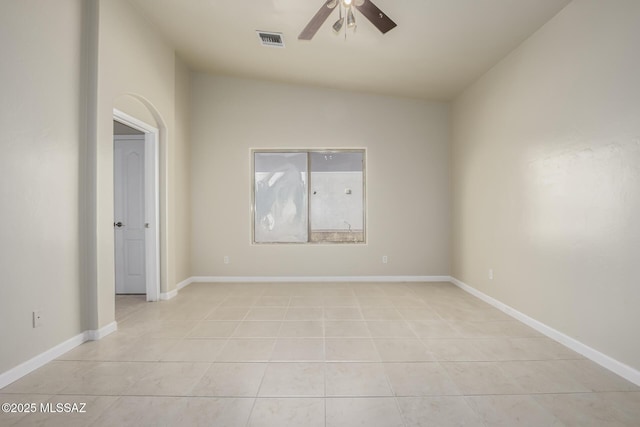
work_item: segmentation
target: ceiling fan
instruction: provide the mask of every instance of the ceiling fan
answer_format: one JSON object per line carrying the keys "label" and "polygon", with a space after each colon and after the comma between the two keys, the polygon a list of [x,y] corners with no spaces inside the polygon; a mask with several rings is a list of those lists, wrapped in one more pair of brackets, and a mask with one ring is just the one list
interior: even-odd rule
{"label": "ceiling fan", "polygon": [[338,32],[342,27],[344,20],[342,16],[342,9],[346,11],[347,27],[355,27],[355,17],[353,14],[353,6],[368,19],[368,20],[384,34],[398,25],[394,22],[375,5],[369,0],[326,0],[318,12],[313,17],[302,31],[298,37],[299,40],[311,40],[321,26],[336,7],[338,6],[340,11],[340,18],[333,26],[334,31]]}

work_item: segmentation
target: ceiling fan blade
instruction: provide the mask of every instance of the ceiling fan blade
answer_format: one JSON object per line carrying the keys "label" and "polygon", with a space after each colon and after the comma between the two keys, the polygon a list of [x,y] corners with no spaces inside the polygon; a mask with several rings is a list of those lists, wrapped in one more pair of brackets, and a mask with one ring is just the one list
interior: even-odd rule
{"label": "ceiling fan blade", "polygon": [[326,20],[336,6],[337,2],[333,0],[327,0],[302,31],[298,37],[299,40],[311,40],[321,26]]}
{"label": "ceiling fan blade", "polygon": [[372,22],[374,26],[380,30],[384,34],[398,25],[394,22],[375,5],[369,0],[364,0],[361,5],[357,4],[361,2],[356,2],[356,8],[368,19]]}

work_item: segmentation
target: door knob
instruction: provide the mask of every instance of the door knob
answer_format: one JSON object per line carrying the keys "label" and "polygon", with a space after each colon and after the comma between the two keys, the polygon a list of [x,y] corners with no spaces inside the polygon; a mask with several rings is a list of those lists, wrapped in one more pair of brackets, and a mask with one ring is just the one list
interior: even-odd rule
{"label": "door knob", "polygon": [[114,226],[120,228],[124,226],[124,224],[123,223],[119,221],[120,222],[114,223]]}

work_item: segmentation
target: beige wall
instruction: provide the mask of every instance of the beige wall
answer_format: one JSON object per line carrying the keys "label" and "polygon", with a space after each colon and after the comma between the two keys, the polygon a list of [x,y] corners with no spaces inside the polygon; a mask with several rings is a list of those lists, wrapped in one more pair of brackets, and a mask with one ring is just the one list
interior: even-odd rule
{"label": "beige wall", "polygon": [[[62,0],[58,1],[27,0],[0,3],[0,43],[2,95],[0,99],[0,201],[0,222],[0,270],[3,274],[0,289],[0,374],[84,331],[101,328],[114,320],[113,208],[113,107],[161,129],[161,232],[162,292],[168,292],[189,276],[189,188],[189,136],[188,121],[189,72],[155,30],[123,0]],[[45,321],[43,327],[32,329],[32,310],[41,310]]]}
{"label": "beige wall", "polygon": [[184,124],[186,113],[180,109],[188,107],[184,99],[188,82],[188,72],[176,57],[173,48],[166,44],[158,32],[124,0],[100,1],[99,17],[97,135],[97,249],[96,260],[97,264],[96,327],[102,327],[113,321],[114,305],[113,214],[113,158],[112,125],[113,108],[116,107],[135,117],[159,128],[160,133],[160,224],[161,292],[169,292],[188,275],[185,266],[188,262],[188,253],[178,252],[180,248],[189,247],[189,230],[175,223],[186,216],[189,206],[178,202],[184,202],[184,192],[189,189],[184,177],[187,173],[184,159],[187,155],[188,135]]}
{"label": "beige wall", "polygon": [[[449,275],[448,108],[446,104],[230,78],[193,74],[191,111],[192,125],[192,273],[196,276],[286,276]],[[334,148],[347,147],[367,149],[367,245],[251,245],[251,174],[250,149],[255,148],[286,148]],[[381,264],[383,254],[389,257],[389,264]],[[231,264],[223,264],[225,254],[231,258]]]}
{"label": "beige wall", "polygon": [[174,196],[172,205],[174,209],[172,222],[175,228],[173,232],[174,259],[174,277],[170,284],[170,289],[175,289],[175,285],[191,277],[191,178],[190,125],[190,72],[183,62],[176,58],[175,75],[175,149],[173,158],[174,182],[173,192]]}
{"label": "beige wall", "polygon": [[[638,337],[640,291],[637,266],[640,249],[640,86],[638,43],[640,39],[640,2],[634,0],[598,1],[575,1],[459,97],[453,107],[452,179],[453,187],[453,275],[464,282],[534,318],[634,368],[640,370],[640,341]],[[489,269],[494,268],[494,280],[488,280]]]}
{"label": "beige wall", "polygon": [[[53,2],[45,0],[0,2],[0,88],[0,222],[0,374],[83,331],[79,253],[80,247],[80,157],[82,140],[81,99],[81,48],[82,10],[80,1],[64,0]],[[32,329],[32,312],[35,308],[42,310],[44,324],[41,328]]]}

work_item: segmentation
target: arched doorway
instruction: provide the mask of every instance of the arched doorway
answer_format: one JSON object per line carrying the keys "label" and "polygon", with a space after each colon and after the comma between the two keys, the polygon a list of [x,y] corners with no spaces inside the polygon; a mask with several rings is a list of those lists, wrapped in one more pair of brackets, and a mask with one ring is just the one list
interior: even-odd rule
{"label": "arched doorway", "polygon": [[114,227],[115,289],[117,294],[146,294],[146,301],[157,301],[160,297],[160,269],[159,183],[158,163],[159,151],[159,129],[118,109],[113,109],[114,122],[132,130],[128,135],[114,135]]}

